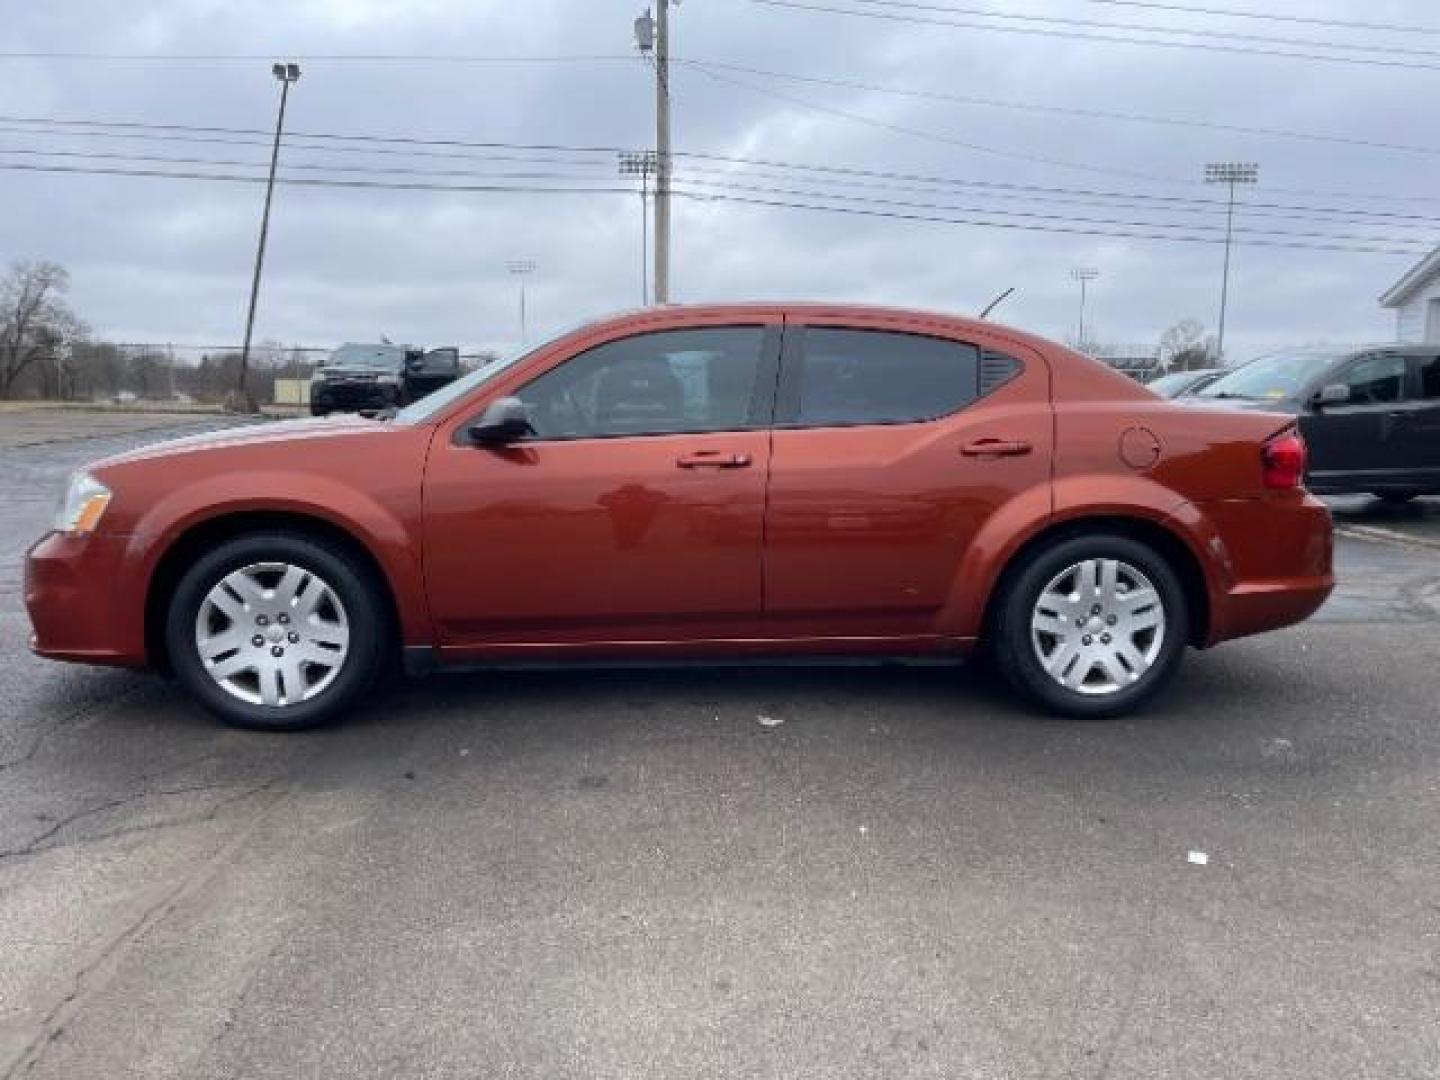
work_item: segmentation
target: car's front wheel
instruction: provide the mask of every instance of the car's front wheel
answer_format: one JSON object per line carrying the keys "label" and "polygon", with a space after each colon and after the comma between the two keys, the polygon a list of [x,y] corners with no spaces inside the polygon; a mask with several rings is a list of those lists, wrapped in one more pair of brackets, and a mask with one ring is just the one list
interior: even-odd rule
{"label": "car's front wheel", "polygon": [[1117,533],[1074,536],[1033,553],[1010,579],[999,599],[992,626],[992,647],[999,670],[1015,688],[1050,711],[1081,719],[1111,717],[1137,708],[1172,676],[1189,638],[1189,615],[1183,587],[1166,559],[1151,546]]}
{"label": "car's front wheel", "polygon": [[368,569],[342,548],[300,533],[268,532],[235,537],[208,552],[186,570],[173,593],[166,622],[166,642],[172,666],[179,681],[206,706],[232,725],[271,730],[297,730],[328,721],[353,704],[372,684],[383,664],[386,635],[385,610]]}

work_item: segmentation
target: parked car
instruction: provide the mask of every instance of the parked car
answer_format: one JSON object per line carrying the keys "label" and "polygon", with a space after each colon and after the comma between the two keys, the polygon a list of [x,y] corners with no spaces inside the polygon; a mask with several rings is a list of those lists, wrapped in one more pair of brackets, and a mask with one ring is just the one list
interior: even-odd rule
{"label": "parked car", "polygon": [[407,345],[347,343],[334,350],[313,376],[310,386],[311,415],[322,416],[334,411],[379,410],[404,406],[456,379],[459,374],[458,348],[448,347],[426,350]]}
{"label": "parked car", "polygon": [[1184,403],[1281,412],[1295,416],[1309,448],[1308,487],[1322,494],[1371,493],[1390,502],[1405,502],[1421,494],[1440,494],[1440,346],[1387,345],[1340,350],[1294,350],[1258,358],[1183,399]]}
{"label": "parked car", "polygon": [[1166,398],[1175,398],[1194,393],[1225,375],[1227,369],[1217,368],[1208,368],[1175,372],[1158,377],[1145,384],[1152,391]]}
{"label": "parked car", "polygon": [[1301,487],[1306,453],[1292,416],[1180,408],[1097,362],[1040,338],[982,321],[859,306],[746,305],[662,308],[587,325],[511,360],[486,366],[385,419],[302,420],[194,436],[105,459],[74,476],[53,530],[28,553],[25,590],[36,653],[59,659],[165,669],[226,721],[265,729],[299,728],[345,712],[399,656],[410,671],[494,662],[689,659],[783,655],[964,658],[982,645],[1011,684],[1048,711],[1082,718],[1110,715],[1140,706],[1172,675],[1184,651],[1306,619],[1332,590],[1330,514]]}

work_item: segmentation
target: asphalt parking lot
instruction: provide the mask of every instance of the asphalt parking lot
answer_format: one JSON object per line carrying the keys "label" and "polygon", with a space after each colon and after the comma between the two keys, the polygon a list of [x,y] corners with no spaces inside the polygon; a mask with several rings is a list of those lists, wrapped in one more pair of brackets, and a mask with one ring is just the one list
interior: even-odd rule
{"label": "asphalt parking lot", "polygon": [[1144,718],[1086,725],[1037,719],[980,676],[938,669],[802,668],[470,675],[430,679],[378,697],[343,727],[288,738],[223,730],[158,678],[45,663],[27,654],[19,559],[48,521],[63,474],[88,459],[154,438],[155,432],[77,438],[68,429],[30,445],[6,444],[0,480],[0,954],[0,1077],[1019,1077],[1420,1077],[1440,1075],[1440,502],[1388,509],[1364,500],[1338,500],[1340,590],[1310,624],[1190,656],[1176,687]]}

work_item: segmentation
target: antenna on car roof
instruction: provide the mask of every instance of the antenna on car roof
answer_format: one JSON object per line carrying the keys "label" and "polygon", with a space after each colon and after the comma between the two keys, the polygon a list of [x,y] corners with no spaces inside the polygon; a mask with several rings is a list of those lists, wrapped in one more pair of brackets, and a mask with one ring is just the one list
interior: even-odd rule
{"label": "antenna on car roof", "polygon": [[978,318],[982,320],[986,319],[990,312],[1003,301],[1014,292],[1016,287],[1012,286],[1003,291],[990,302],[980,313]]}

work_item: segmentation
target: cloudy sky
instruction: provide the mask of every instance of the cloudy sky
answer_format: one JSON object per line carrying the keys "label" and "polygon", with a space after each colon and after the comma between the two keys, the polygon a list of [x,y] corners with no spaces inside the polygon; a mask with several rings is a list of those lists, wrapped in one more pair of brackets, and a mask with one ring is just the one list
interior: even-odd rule
{"label": "cloudy sky", "polygon": [[[974,312],[1007,286],[1017,290],[994,317],[1059,339],[1075,335],[1078,293],[1071,268],[1096,267],[1088,319],[1105,342],[1152,342],[1178,318],[1217,319],[1224,208],[1200,178],[1207,160],[1258,161],[1261,178],[1238,213],[1227,339],[1232,361],[1279,343],[1384,339],[1393,325],[1375,298],[1440,237],[1440,132],[1432,104],[1440,92],[1440,14],[1428,0],[1213,0],[1150,4],[1124,0],[687,0],[673,15],[676,172],[674,299],[846,298]],[[252,182],[41,169],[263,176],[278,95],[268,58],[298,58],[305,72],[291,96],[281,178],[411,186],[407,188],[287,184],[278,188],[256,338],[313,346],[376,338],[506,349],[519,337],[509,259],[532,257],[531,336],[640,301],[640,197],[618,188],[615,149],[654,145],[653,73],[633,49],[632,22],[645,0],[61,0],[29,5],[10,0],[0,46],[0,259],[50,258],[72,271],[74,306],[98,334],[115,340],[226,343],[240,338],[264,185]],[[1217,8],[1409,27],[1398,31],[1223,15]],[[437,191],[412,186],[549,189]]]}

